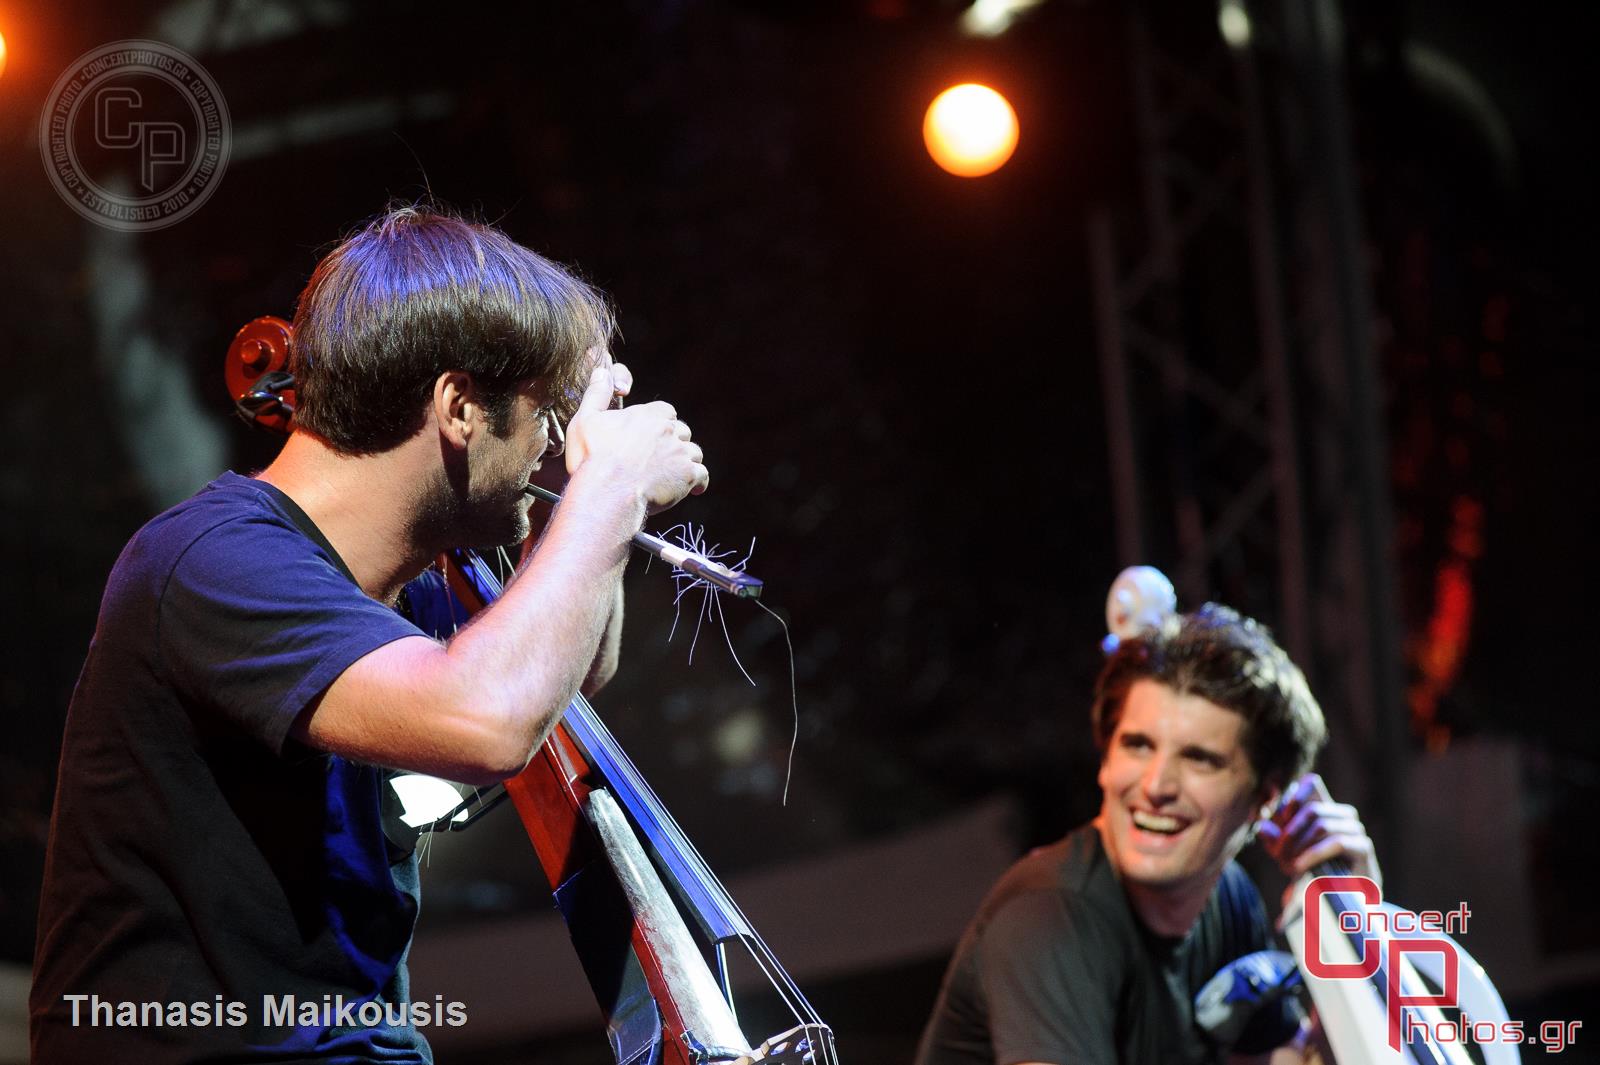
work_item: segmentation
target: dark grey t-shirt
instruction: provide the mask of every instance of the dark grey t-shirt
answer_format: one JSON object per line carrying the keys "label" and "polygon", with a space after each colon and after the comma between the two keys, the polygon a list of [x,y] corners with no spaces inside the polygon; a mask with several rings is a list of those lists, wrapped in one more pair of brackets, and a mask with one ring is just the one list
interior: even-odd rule
{"label": "dark grey t-shirt", "polygon": [[1272,932],[1258,892],[1239,866],[1230,863],[1191,932],[1181,940],[1155,936],[1134,916],[1093,825],[1085,825],[1054,844],[1034,851],[1012,867],[991,891],[958,946],[918,1053],[917,1065],[1010,1065],[1024,1061],[1057,1065],[1197,1065],[1225,1058],[1193,1023],[1193,997],[1202,985],[1226,962],[1271,945]]}

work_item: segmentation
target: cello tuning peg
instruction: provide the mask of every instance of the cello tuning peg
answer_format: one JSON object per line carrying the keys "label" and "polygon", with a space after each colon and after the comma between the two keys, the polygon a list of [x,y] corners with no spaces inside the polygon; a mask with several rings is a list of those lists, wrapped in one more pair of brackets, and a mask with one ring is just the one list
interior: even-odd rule
{"label": "cello tuning peg", "polygon": [[271,351],[266,343],[258,339],[249,339],[241,345],[240,356],[244,364],[252,370],[259,372],[266,370],[271,357]]}
{"label": "cello tuning peg", "polygon": [[1158,629],[1176,614],[1176,593],[1171,581],[1159,570],[1150,566],[1141,565],[1125,568],[1113,582],[1106,602],[1106,621],[1109,633],[1102,643],[1102,649],[1109,655],[1125,640],[1136,638],[1146,632]]}

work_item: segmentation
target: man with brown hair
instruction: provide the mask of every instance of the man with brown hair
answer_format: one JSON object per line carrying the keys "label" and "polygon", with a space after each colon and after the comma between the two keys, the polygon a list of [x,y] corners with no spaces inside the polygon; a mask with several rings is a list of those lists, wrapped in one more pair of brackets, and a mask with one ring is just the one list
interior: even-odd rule
{"label": "man with brown hair", "polygon": [[992,889],[956,950],[919,1052],[918,1065],[987,1065],[1109,1063],[1180,1065],[1262,1054],[1296,1037],[1299,1017],[1288,1009],[1267,1011],[1232,1048],[1216,1045],[1194,1024],[1194,996],[1224,964],[1271,946],[1272,934],[1259,894],[1233,859],[1256,832],[1288,876],[1296,877],[1322,862],[1341,857],[1359,874],[1378,876],[1372,845],[1353,808],[1328,801],[1318,778],[1305,775],[1325,738],[1324,718],[1302,675],[1264,628],[1225,607],[1209,605],[1116,646],[1097,683],[1092,718],[1100,758],[1101,812],[1094,821],[1022,859]]}
{"label": "man with brown hair", "polygon": [[[609,358],[611,312],[593,289],[494,230],[427,209],[391,210],[344,242],[321,261],[297,304],[293,366],[300,405],[291,437],[274,463],[252,478],[229,473],[142,528],[112,571],[88,658],[69,711],[49,846],[30,1009],[36,1062],[431,1061],[422,1028],[461,1019],[410,999],[405,962],[418,905],[416,855],[386,819],[382,792],[392,769],[487,785],[520,771],[580,686],[601,684],[615,666],[622,573],[643,518],[707,487],[701,450],[667,403],[615,409],[632,376]],[[527,484],[563,423],[570,483],[538,546],[499,601],[458,633],[425,633],[394,608],[419,610],[413,581],[443,549],[515,542],[529,533]]]}

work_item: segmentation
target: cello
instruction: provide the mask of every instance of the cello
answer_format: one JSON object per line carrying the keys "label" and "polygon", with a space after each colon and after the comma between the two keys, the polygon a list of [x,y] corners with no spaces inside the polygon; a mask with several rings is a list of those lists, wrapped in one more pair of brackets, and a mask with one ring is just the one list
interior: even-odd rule
{"label": "cello", "polygon": [[[423,826],[423,831],[460,831],[509,797],[524,826],[602,1013],[616,1065],[838,1065],[832,1034],[580,692],[525,769],[485,795],[476,795]],[[224,379],[242,417],[268,430],[289,432],[296,400],[290,359],[294,335],[289,321],[270,316],[254,319],[239,330],[226,353]],[[728,954],[746,952],[791,1015],[793,1026],[759,1043],[748,1039],[737,1021]],[[474,551],[456,548],[437,560],[449,593],[467,615],[485,607],[500,595],[502,574]],[[737,596],[753,599],[761,593],[761,581],[642,532],[634,544],[672,563],[675,568]],[[550,502],[560,498],[531,485],[528,491]]]}
{"label": "cello", "polygon": [[[1441,930],[1398,932],[1408,911],[1383,900],[1370,880],[1349,877],[1349,870],[1337,862],[1327,862],[1310,871],[1292,887],[1281,925],[1320,1021],[1315,1061],[1341,1065],[1520,1065],[1519,1039],[1502,1038],[1513,1028],[1502,999],[1481,965],[1453,938]],[[1487,1024],[1494,1037],[1488,1040],[1440,1038],[1439,1033],[1469,1025],[1474,1033]],[[1370,967],[1370,974],[1329,977],[1330,965],[1355,975]],[[1395,942],[1410,938],[1414,949],[1394,949]],[[1444,1008],[1459,1008],[1455,1018],[1445,1015]]]}

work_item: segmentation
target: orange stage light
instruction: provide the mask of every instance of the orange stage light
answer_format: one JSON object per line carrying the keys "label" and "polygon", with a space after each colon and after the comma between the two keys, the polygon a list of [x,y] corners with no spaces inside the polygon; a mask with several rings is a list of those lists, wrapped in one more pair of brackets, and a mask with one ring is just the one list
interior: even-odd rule
{"label": "orange stage light", "polygon": [[4,34],[0,32],[0,75],[3,75],[6,66],[7,54],[7,49]]}
{"label": "orange stage light", "polygon": [[989,87],[974,83],[967,83],[952,87],[939,94],[929,106],[923,125],[923,134],[928,151],[937,164],[950,173],[965,177],[983,176],[996,170],[1010,158],[1018,141],[1018,123],[1015,112],[1003,96]]}

